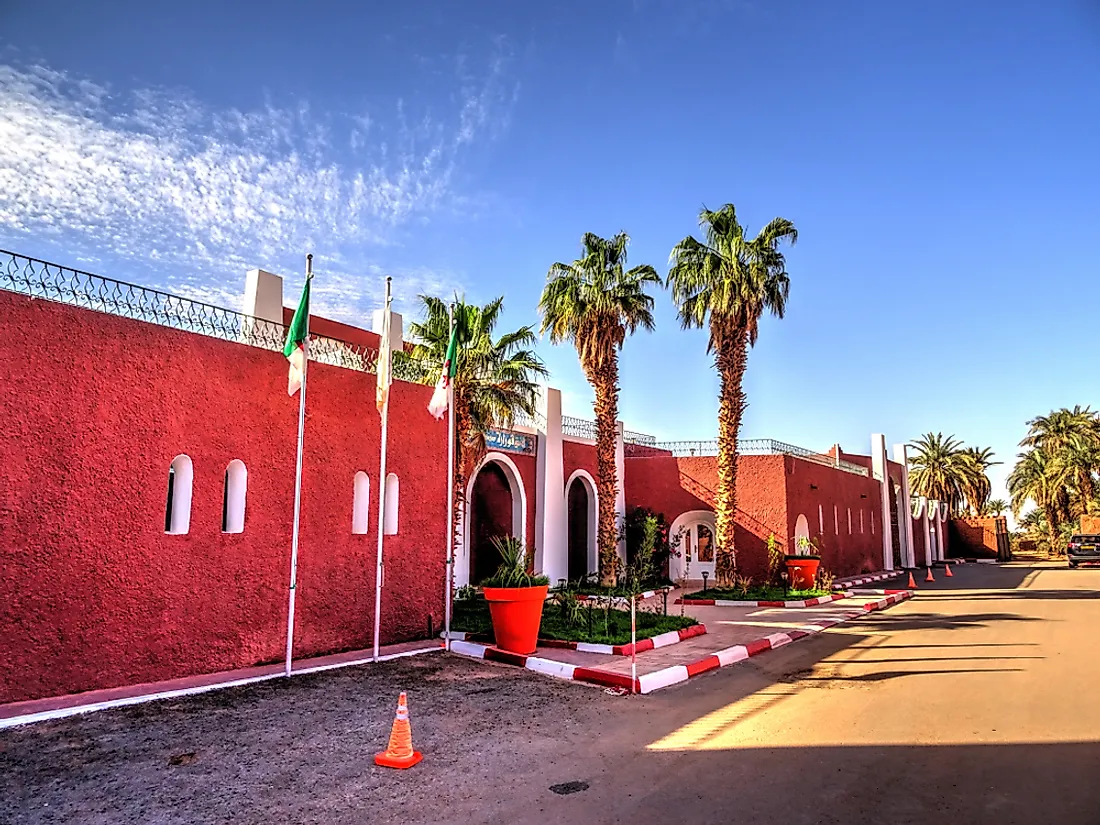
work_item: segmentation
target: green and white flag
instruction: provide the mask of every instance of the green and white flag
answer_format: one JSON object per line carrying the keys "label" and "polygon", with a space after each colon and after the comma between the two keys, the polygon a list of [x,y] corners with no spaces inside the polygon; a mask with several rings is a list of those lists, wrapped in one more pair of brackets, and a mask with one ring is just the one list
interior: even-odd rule
{"label": "green and white flag", "polygon": [[312,278],[310,276],[306,281],[300,301],[294,315],[283,351],[289,362],[288,393],[291,397],[301,389],[307,355],[310,286]]}
{"label": "green and white flag", "polygon": [[427,409],[435,418],[440,419],[446,414],[449,404],[449,390],[457,368],[457,333],[458,327],[456,323],[451,330],[449,341],[441,371],[441,375]]}

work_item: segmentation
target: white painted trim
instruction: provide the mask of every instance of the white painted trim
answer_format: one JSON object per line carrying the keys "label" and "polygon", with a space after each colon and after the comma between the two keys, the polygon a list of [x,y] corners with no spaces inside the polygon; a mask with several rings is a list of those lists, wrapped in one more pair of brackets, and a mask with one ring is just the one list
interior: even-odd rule
{"label": "white painted trim", "polygon": [[224,508],[224,533],[241,534],[244,530],[247,496],[247,479],[248,473],[246,465],[239,459],[232,459],[227,466],[225,475]]}
{"label": "white painted trim", "polygon": [[495,462],[501,466],[508,481],[512,497],[512,533],[526,545],[527,541],[527,498],[521,474],[516,464],[503,452],[490,451],[484,456],[468,479],[465,494],[466,506],[460,509],[460,533],[462,540],[456,554],[455,585],[459,587],[470,583],[470,525],[466,510],[472,500],[473,488],[479,473],[488,463]]}
{"label": "white painted trim", "polygon": [[[598,571],[598,504],[598,491],[595,479],[585,469],[577,469],[571,474],[564,487],[565,493],[565,535],[568,537],[568,511],[569,491],[574,481],[579,479],[587,483],[588,504],[588,539],[587,568],[586,573]],[[566,544],[566,571],[568,571],[568,538]]]}
{"label": "white painted trim", "polygon": [[369,512],[370,482],[369,475],[364,471],[357,471],[353,477],[352,533],[356,535],[367,535],[369,527]]}
{"label": "white painted trim", "polygon": [[171,535],[184,535],[189,532],[193,493],[194,471],[192,458],[185,454],[179,454],[170,463],[170,471],[173,475],[172,494],[172,508],[169,528],[166,532]]}

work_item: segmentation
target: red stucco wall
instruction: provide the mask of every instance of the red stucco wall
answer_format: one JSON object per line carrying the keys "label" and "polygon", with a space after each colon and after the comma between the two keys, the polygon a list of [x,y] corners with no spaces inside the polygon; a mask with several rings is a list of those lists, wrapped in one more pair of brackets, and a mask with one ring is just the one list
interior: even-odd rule
{"label": "red stucco wall", "polygon": [[595,445],[564,440],[562,444],[563,450],[563,480],[567,482],[572,474],[579,469],[587,471],[594,479],[598,479],[597,471],[596,452]]}
{"label": "red stucco wall", "polygon": [[925,552],[926,544],[922,519],[911,519],[913,533],[914,555],[914,560],[917,567],[924,567],[927,563]]}
{"label": "red stucco wall", "polygon": [[[864,571],[882,570],[882,528],[880,483],[872,478],[788,456],[785,460],[787,471],[787,539],[792,538],[799,513],[806,515],[812,536],[818,540],[824,567],[838,576],[852,575]],[[824,510],[824,531],[819,530],[818,505]],[[848,527],[848,512],[850,508],[852,519],[850,533]],[[859,530],[861,509],[863,513],[863,531]],[[875,518],[874,533],[871,524],[871,512]],[[834,506],[837,517],[834,523]]]}
{"label": "red stucco wall", "polygon": [[[285,394],[287,362],[277,353],[0,292],[6,339],[5,438],[0,443],[0,632],[6,654],[0,661],[0,702],[32,698],[278,661],[284,646],[298,403]],[[295,651],[299,656],[369,645],[372,633],[380,420],[374,406],[374,376],[323,365],[310,366]],[[396,383],[392,395],[388,468],[401,482],[399,535],[387,538],[381,638],[386,643],[426,633],[429,614],[440,626],[445,529],[445,426],[425,411],[431,388]],[[182,452],[194,462],[194,497],[189,535],[169,536],[163,530],[168,466]],[[242,459],[249,471],[245,531],[236,535],[220,533],[224,470],[231,459]],[[351,535],[352,478],[358,469],[371,476],[371,515],[368,535]],[[534,490],[532,458],[528,491]]]}

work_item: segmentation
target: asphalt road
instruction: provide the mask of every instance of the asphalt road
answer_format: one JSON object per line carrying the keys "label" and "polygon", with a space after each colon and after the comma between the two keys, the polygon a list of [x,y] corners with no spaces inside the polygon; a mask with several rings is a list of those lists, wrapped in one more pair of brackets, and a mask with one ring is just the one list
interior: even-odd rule
{"label": "asphalt road", "polygon": [[[482,822],[505,823],[850,823],[1100,823],[1100,658],[1096,654],[1100,616],[1100,571],[1019,564],[957,567],[955,578],[921,586],[917,599],[651,696],[623,697],[497,665],[433,655],[55,722],[0,733],[0,823],[295,822],[357,823]],[[426,757],[413,771],[375,769],[370,758],[386,740],[395,690],[409,689],[415,741]]]}

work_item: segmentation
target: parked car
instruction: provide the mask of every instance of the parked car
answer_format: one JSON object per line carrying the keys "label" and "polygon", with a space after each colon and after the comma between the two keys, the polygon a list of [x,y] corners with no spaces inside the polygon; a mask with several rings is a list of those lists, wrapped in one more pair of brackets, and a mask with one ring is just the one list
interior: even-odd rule
{"label": "parked car", "polygon": [[1082,562],[1095,562],[1100,563],[1100,535],[1090,534],[1071,535],[1067,548],[1068,567],[1075,568]]}

